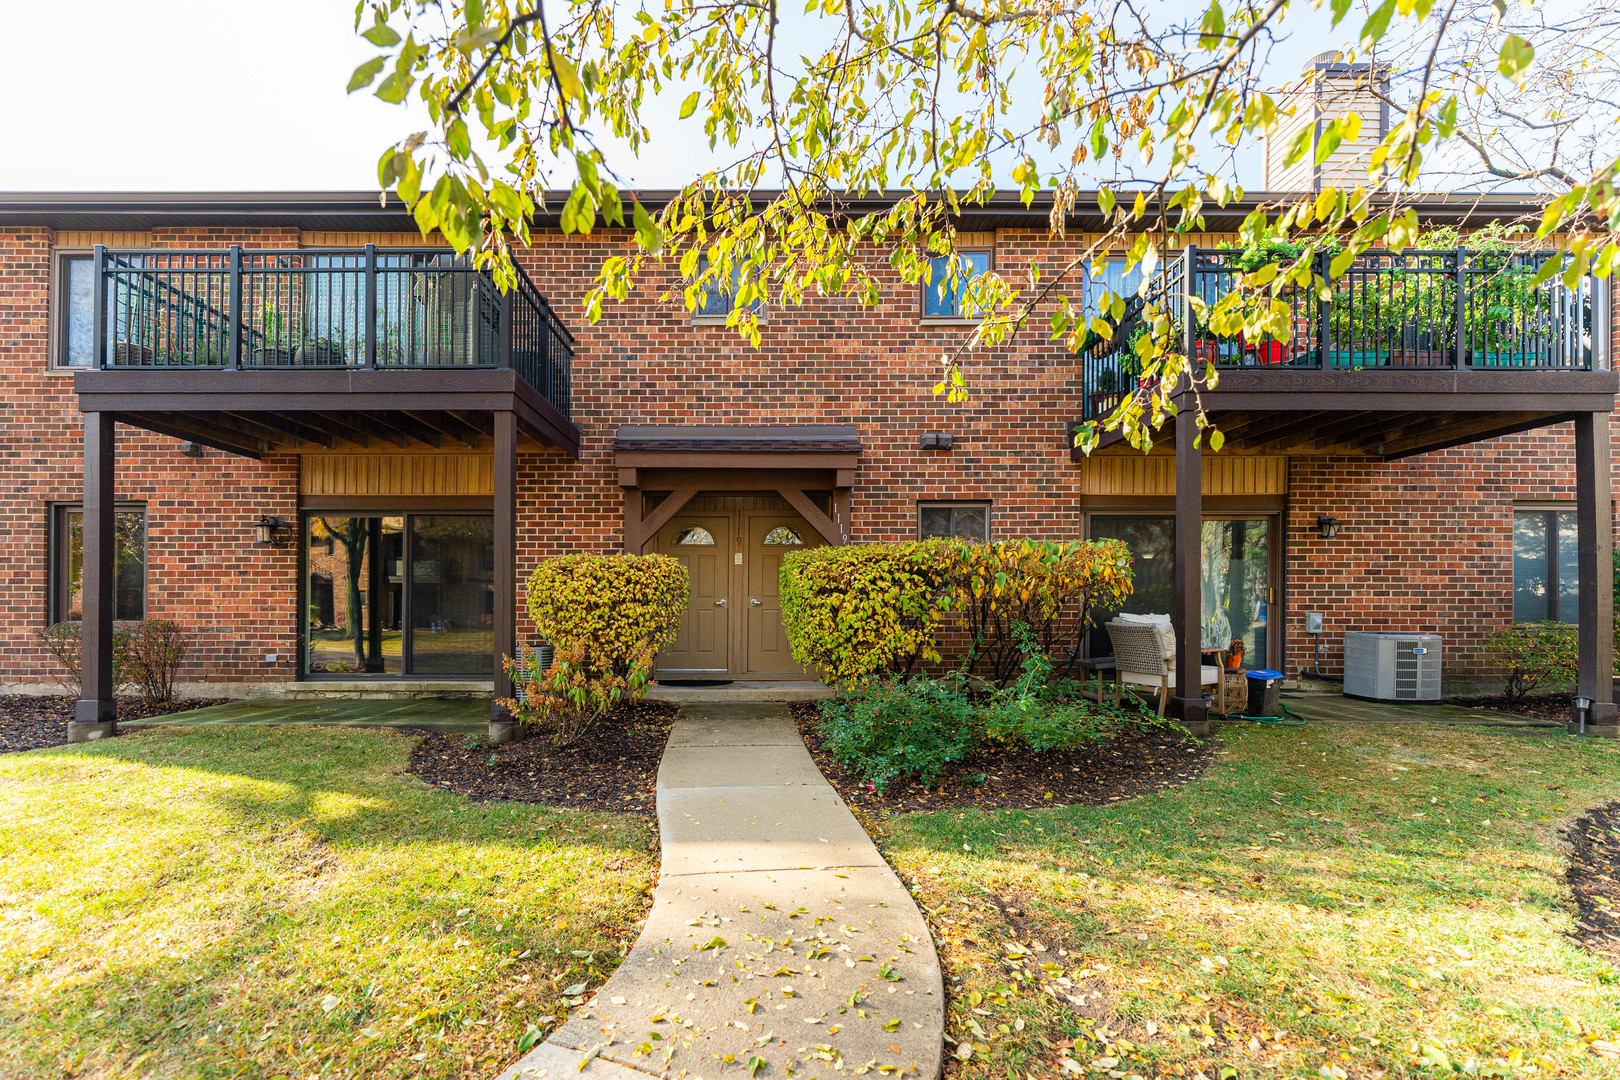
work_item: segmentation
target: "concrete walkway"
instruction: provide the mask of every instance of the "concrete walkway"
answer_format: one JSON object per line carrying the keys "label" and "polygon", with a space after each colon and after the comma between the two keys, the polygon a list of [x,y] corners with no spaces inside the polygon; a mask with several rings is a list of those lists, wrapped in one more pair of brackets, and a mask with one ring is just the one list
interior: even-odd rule
{"label": "concrete walkway", "polygon": [[656,789],[663,863],[648,922],[624,963],[585,1005],[500,1080],[593,1076],[633,1080],[649,1075],[692,1079],[750,1075],[751,1059],[760,1058],[753,1077],[812,1079],[866,1073],[933,1080],[940,1075],[945,1001],[940,967],[927,926],[910,895],[810,758],[783,704],[714,703],[682,706],[661,763]]}

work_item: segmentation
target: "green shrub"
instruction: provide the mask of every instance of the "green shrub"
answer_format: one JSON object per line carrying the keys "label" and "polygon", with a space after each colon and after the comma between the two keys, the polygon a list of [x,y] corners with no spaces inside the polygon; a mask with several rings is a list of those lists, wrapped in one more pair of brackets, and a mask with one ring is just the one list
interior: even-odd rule
{"label": "green shrub", "polygon": [[879,792],[899,776],[913,776],[930,786],[948,763],[965,759],[980,743],[976,713],[959,678],[940,679],[888,676],[870,679],[847,687],[842,698],[820,702],[819,728],[827,751],[843,766],[870,783]]}
{"label": "green shrub", "polygon": [[782,566],[780,598],[783,622],[796,662],[817,668],[831,682],[844,683],[883,673],[912,673],[920,660],[939,661],[936,639],[941,617],[940,601],[945,583],[942,567],[942,544],[934,540],[883,544],[831,546],[791,552]]}
{"label": "green shrub", "polygon": [[1035,648],[1032,634],[1021,624],[1016,624],[1013,633],[1027,649],[1018,679],[1009,687],[991,691],[981,709],[981,727],[987,740],[1025,746],[1038,752],[1076,749],[1105,739],[1130,726],[1140,726],[1144,719],[1136,711],[1085,699],[1082,684],[1069,679],[1051,679],[1052,665],[1045,652]]}
{"label": "green shrub", "polygon": [[1005,688],[1019,673],[1027,650],[1013,629],[1017,624],[1026,627],[1039,651],[1052,654],[1062,641],[1075,640],[1089,623],[1092,608],[1116,608],[1130,595],[1133,580],[1131,554],[1122,540],[1063,542],[1015,540],[993,542],[949,541],[942,543],[949,594],[945,604],[961,619],[970,644],[964,670]]}
{"label": "green shrub", "polygon": [[661,555],[571,555],[543,561],[528,578],[527,596],[530,615],[539,632],[556,647],[550,669],[540,672],[531,655],[521,663],[505,657],[504,663],[521,695],[503,702],[521,722],[548,728],[554,739],[565,746],[576,742],[619,703],[641,699],[650,683],[656,651],[675,638],[687,605],[689,586],[687,571],[678,561]]}
{"label": "green shrub", "polygon": [[[75,698],[82,697],[83,687],[81,623],[77,622],[61,622],[47,627],[36,634],[38,641],[58,662],[64,670],[58,678],[59,683]],[[129,680],[126,671],[130,634],[124,627],[115,625],[113,633],[113,685],[115,692]]]}
{"label": "green shrub", "polygon": [[1507,678],[1504,694],[1511,701],[1519,701],[1531,691],[1543,685],[1569,683],[1576,678],[1578,666],[1578,640],[1576,627],[1564,623],[1548,622],[1516,624],[1493,635],[1486,643],[1486,650],[1495,655],[1506,670]]}
{"label": "green shrub", "polygon": [[189,650],[190,640],[183,628],[172,620],[146,619],[137,622],[127,641],[125,671],[145,705],[150,706],[170,703],[176,699],[175,685],[180,666]]}

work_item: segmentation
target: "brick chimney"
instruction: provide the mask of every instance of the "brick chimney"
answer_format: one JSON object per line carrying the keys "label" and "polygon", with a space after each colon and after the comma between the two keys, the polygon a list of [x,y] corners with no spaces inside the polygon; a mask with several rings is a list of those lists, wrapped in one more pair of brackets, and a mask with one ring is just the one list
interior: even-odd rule
{"label": "brick chimney", "polygon": [[[1276,133],[1265,141],[1264,190],[1272,192],[1320,191],[1324,186],[1355,186],[1368,184],[1367,171],[1371,154],[1389,130],[1389,108],[1375,92],[1388,96],[1389,67],[1340,62],[1338,52],[1325,52],[1308,61],[1298,82],[1281,95],[1279,110],[1294,114],[1281,118]],[[1362,124],[1357,141],[1343,141],[1319,166],[1315,163],[1317,140],[1324,124],[1353,110],[1361,116]],[[1283,167],[1290,146],[1301,129],[1312,130],[1310,146],[1305,156],[1291,167]]]}

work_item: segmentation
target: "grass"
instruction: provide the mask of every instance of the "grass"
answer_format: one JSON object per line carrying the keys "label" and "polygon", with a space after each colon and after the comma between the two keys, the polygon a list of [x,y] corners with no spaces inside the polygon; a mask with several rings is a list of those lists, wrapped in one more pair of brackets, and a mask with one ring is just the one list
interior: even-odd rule
{"label": "grass", "polygon": [[430,787],[403,771],[416,737],[386,730],[280,727],[158,729],[101,743],[0,756],[0,1067],[6,1077],[489,1077],[510,1063],[529,1024],[562,1012],[565,989],[599,982],[627,949],[645,912],[656,858],[653,830],[638,819],[469,800]]}
{"label": "grass", "polygon": [[951,1075],[989,1078],[1058,1075],[1232,1077],[1620,1076],[1620,975],[1565,936],[1573,925],[1555,828],[1588,806],[1620,796],[1620,745],[1558,736],[1516,736],[1483,729],[1343,725],[1292,730],[1226,727],[1211,770],[1185,787],[1099,808],[917,814],[889,820],[879,844],[926,909],[941,939],[952,991],[947,1038],[958,1049]]}

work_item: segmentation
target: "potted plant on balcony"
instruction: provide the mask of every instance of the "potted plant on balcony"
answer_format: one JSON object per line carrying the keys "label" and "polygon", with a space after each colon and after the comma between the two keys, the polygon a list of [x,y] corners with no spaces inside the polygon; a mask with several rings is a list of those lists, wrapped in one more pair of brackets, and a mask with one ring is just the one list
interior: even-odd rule
{"label": "potted plant on balcony", "polygon": [[293,357],[294,363],[303,366],[343,366],[347,354],[342,343],[338,338],[322,336],[302,343],[296,349]]}
{"label": "potted plant on balcony", "polygon": [[286,366],[291,362],[294,350],[283,345],[283,332],[286,325],[285,315],[278,308],[266,307],[260,310],[258,318],[258,341],[252,352],[252,361],[255,366]]}

